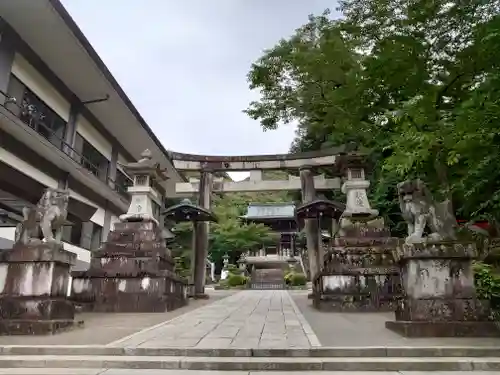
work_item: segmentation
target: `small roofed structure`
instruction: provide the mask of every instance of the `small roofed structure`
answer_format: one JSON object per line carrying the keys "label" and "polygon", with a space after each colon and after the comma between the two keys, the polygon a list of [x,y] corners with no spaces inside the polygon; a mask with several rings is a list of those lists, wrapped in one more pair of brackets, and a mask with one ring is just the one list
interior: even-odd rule
{"label": "small roofed structure", "polygon": [[295,208],[295,215],[298,220],[308,219],[313,218],[326,217],[333,218],[338,220],[342,215],[346,207],[345,204],[339,202],[323,199],[318,199],[303,204]]}
{"label": "small roofed structure", "polygon": [[191,272],[192,278],[190,282],[189,295],[195,298],[207,298],[205,291],[205,278],[208,264],[211,265],[207,260],[208,255],[207,250],[204,246],[205,241],[204,237],[204,232],[200,230],[199,224],[213,222],[217,222],[217,217],[213,212],[193,203],[188,199],[184,199],[179,203],[170,207],[163,211],[164,219],[178,223],[181,222],[193,222],[193,242],[194,246],[191,258]]}
{"label": "small roofed structure", "polygon": [[[338,222],[342,216],[346,208],[345,204],[338,202],[320,198],[309,202],[304,203],[297,207],[295,211],[295,215],[300,229],[305,228],[305,220],[317,220],[317,225],[318,231],[315,236],[314,240],[317,241],[317,245],[319,252],[318,269],[322,268],[324,260],[325,249],[329,250],[331,248],[333,239],[338,229]],[[309,277],[313,276],[308,267],[307,272]]]}
{"label": "small roofed structure", "polygon": [[173,221],[177,223],[182,222],[193,222],[200,221],[217,222],[217,218],[214,213],[201,207],[197,205],[192,203],[189,199],[184,199],[179,203],[170,207],[163,211],[164,219]]}

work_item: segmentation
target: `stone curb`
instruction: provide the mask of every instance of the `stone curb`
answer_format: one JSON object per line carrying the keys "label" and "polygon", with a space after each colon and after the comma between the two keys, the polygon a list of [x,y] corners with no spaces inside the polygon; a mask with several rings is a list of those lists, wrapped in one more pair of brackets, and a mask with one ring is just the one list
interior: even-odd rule
{"label": "stone curb", "polygon": [[198,348],[130,348],[102,346],[55,346],[0,346],[0,359],[3,356],[66,355],[91,356],[95,355],[106,356],[145,356],[149,357],[156,356],[199,357],[268,357],[303,358],[374,357],[378,358],[385,357],[395,358],[404,357],[414,358],[421,357],[439,358],[444,357],[495,357],[500,359],[500,347],[334,347],[266,349],[258,349],[232,348],[220,349]]}
{"label": "stone curb", "polygon": [[28,367],[33,368],[71,368],[142,369],[172,369],[234,371],[238,370],[251,371],[404,371],[489,371],[500,370],[500,359],[456,358],[327,358],[275,358],[271,361],[267,358],[242,358],[238,357],[228,358],[200,357],[131,357],[119,357],[95,356],[83,358],[78,356],[57,357],[53,356],[38,356],[26,357],[13,356],[0,358],[0,368]]}
{"label": "stone curb", "polygon": [[303,315],[293,299],[289,292],[286,293],[289,299],[291,305],[308,339],[311,346],[312,347],[321,347],[321,344],[318,338],[314,332],[312,328]]}

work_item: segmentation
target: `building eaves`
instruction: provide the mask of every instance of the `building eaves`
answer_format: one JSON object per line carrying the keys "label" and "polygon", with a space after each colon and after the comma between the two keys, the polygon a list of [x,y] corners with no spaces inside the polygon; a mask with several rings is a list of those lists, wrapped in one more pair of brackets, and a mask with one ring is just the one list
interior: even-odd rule
{"label": "building eaves", "polygon": [[[174,164],[172,158],[161,142],[157,137],[136,108],[126,94],[102,60],[71,16],[59,0],[49,0],[50,3],[70,30],[75,36],[82,46],[122,100],[144,129],[153,141],[165,155],[165,156],[173,166]],[[179,176],[186,182],[188,181],[182,173],[178,172]]]}

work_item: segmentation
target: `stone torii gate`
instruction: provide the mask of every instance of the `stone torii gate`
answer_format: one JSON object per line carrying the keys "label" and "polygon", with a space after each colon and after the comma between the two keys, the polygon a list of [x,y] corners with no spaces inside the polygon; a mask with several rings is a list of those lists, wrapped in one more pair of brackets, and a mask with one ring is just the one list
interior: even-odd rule
{"label": "stone torii gate", "polygon": [[[192,179],[188,182],[176,183],[176,197],[191,197],[198,194],[198,203],[200,207],[210,211],[212,193],[274,191],[296,191],[301,190],[303,204],[316,200],[316,191],[340,189],[342,184],[341,173],[336,178],[327,178],[323,175],[313,175],[318,168],[329,168],[333,171],[340,171],[344,172],[345,168],[339,168],[339,161],[343,164],[354,154],[345,154],[345,148],[341,147],[311,152],[292,154],[258,155],[244,156],[215,156],[188,154],[173,152],[169,153],[176,169],[182,172],[200,172],[200,179]],[[311,275],[315,275],[320,269],[322,262],[322,255],[321,243],[317,240],[320,230],[316,219],[306,219],[305,227]],[[194,258],[201,257],[206,258],[208,254],[208,244],[209,222],[197,222],[194,241]],[[230,172],[233,171],[250,171],[250,180],[240,182],[226,181],[222,178],[214,179],[214,172]],[[270,170],[299,171],[299,177],[289,175],[287,180],[266,180],[262,178],[262,170]],[[205,267],[194,267],[194,283],[204,289],[205,277]],[[344,179],[351,179],[351,171],[345,173]],[[194,261],[194,265],[200,265],[204,263]],[[358,204],[353,201],[348,207]],[[359,203],[359,195],[355,200]],[[349,200],[350,194],[346,192]]]}

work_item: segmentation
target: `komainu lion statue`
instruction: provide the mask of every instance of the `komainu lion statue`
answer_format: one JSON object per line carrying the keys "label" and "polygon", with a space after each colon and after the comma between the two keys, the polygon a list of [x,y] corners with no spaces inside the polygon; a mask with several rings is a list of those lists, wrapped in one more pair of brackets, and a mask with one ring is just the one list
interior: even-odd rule
{"label": "komainu lion statue", "polygon": [[28,244],[38,242],[39,228],[43,236],[43,242],[54,243],[60,243],[62,232],[62,226],[64,225],[67,215],[67,210],[69,199],[69,192],[66,190],[47,188],[45,192],[35,208],[23,208],[23,221],[18,227],[16,234],[16,243]]}
{"label": "komainu lion statue", "polygon": [[[398,184],[397,188],[400,207],[403,217],[407,223],[408,227],[408,236],[406,239],[406,244],[415,243],[420,243],[427,240],[432,241],[455,240],[457,239],[456,233],[457,221],[451,209],[451,202],[447,200],[440,203],[435,203],[433,198],[424,182],[418,179],[416,180],[407,180]],[[424,231],[428,227],[431,233],[426,237],[424,237]]]}

